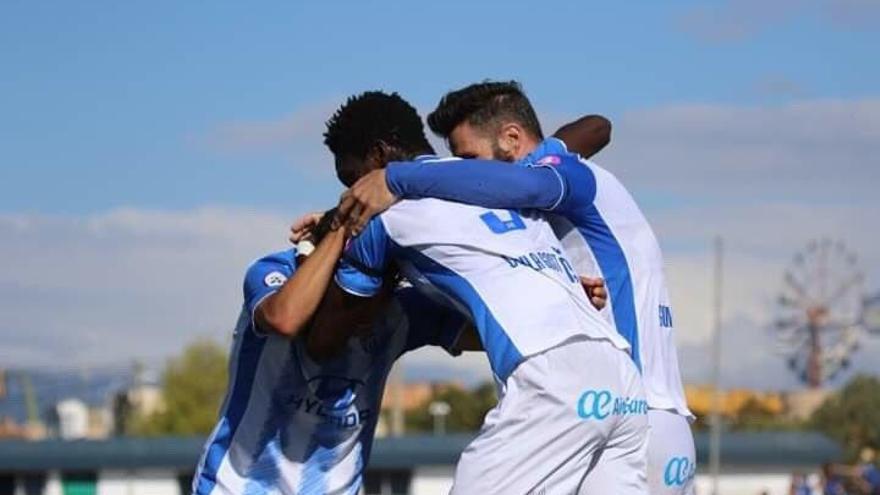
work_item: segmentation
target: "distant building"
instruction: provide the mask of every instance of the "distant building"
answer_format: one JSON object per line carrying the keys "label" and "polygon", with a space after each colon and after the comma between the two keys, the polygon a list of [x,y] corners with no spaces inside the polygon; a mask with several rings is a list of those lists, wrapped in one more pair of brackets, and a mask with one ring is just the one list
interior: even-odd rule
{"label": "distant building", "polygon": [[381,438],[390,435],[394,435],[393,431],[395,401],[399,401],[400,407],[397,420],[400,434],[404,434],[403,421],[403,414],[417,410],[426,408],[436,394],[452,389],[465,389],[464,385],[458,381],[444,382],[425,382],[403,383],[391,380],[386,385],[381,404],[380,417],[376,429],[376,436]]}
{"label": "distant building", "polygon": [[[762,392],[746,389],[728,389],[721,392],[721,415],[732,419],[748,402],[755,402],[770,414],[777,415],[783,414],[786,410],[786,404],[782,393],[774,392]],[[714,390],[712,386],[686,385],[685,392],[689,408],[700,418],[710,414],[714,396]]]}
{"label": "distant building", "polygon": [[13,424],[25,429],[26,438],[41,438],[61,433],[57,404],[69,399],[75,399],[87,406],[86,438],[101,438],[112,432],[112,415],[109,406],[116,390],[129,387],[131,371],[114,368],[102,370],[41,369],[23,370],[5,370],[5,396],[0,402],[0,418],[9,418],[0,435],[17,436],[21,434],[12,431]]}
{"label": "distant building", "polygon": [[65,440],[73,440],[86,438],[88,434],[89,418],[89,413],[88,408],[82,401],[75,399],[67,399],[60,402],[56,405],[56,411],[58,419],[58,433],[60,437]]}
{"label": "distant building", "polygon": [[[161,438],[149,439],[115,438],[103,441],[52,441],[36,442],[10,441],[0,442],[0,495],[61,495],[69,493],[108,495],[188,495],[192,476],[203,442],[202,438]],[[813,473],[821,463],[841,459],[842,451],[834,442],[819,434],[799,432],[726,433],[722,442],[720,487],[722,495],[753,495],[764,492],[770,495],[787,495],[791,476],[793,472]],[[449,492],[457,458],[471,438],[470,434],[444,436],[418,436],[378,439],[375,443],[370,464],[364,479],[364,495],[432,495]],[[705,467],[708,450],[708,437],[704,433],[696,436],[698,464]],[[710,479],[698,470],[697,481],[698,494],[709,493]]]}
{"label": "distant building", "polygon": [[0,420],[0,440],[9,439],[27,439],[26,431],[26,427],[18,423],[13,419],[9,417],[2,417]]}
{"label": "distant building", "polygon": [[[781,392],[764,392],[745,389],[730,389],[721,391],[721,414],[728,418],[734,417],[747,403],[752,402],[760,405],[762,409],[773,415],[782,416],[787,419],[801,421],[808,419],[824,402],[832,392],[827,389],[809,389]],[[714,389],[710,386],[686,385],[685,390],[689,407],[699,417],[708,416],[711,411]]]}
{"label": "distant building", "polygon": [[56,404],[53,417],[54,423],[54,434],[64,440],[88,439],[93,440],[105,439],[112,434],[112,416],[110,410],[105,407],[89,407],[82,401],[78,399],[65,399]]}
{"label": "distant building", "polygon": [[34,423],[30,422],[20,423],[13,418],[9,417],[2,417],[0,420],[0,441],[8,439],[20,439],[36,441],[48,438],[48,431],[44,424],[39,422]]}
{"label": "distant building", "polygon": [[825,401],[831,393],[831,390],[820,388],[813,388],[785,393],[783,396],[787,411],[786,413],[789,418],[802,421],[808,419]]}
{"label": "distant building", "polygon": [[401,384],[391,383],[386,387],[383,397],[381,407],[383,411],[391,408],[393,403],[392,399],[395,389],[399,387],[402,397],[401,405],[404,411],[408,412],[425,407],[434,395],[452,389],[456,389],[465,390],[464,384],[456,381],[451,382],[418,382]]}
{"label": "distant building", "polygon": [[144,417],[163,411],[165,407],[161,389],[158,385],[149,383],[135,385],[114,395],[111,406],[112,414],[113,434],[118,435],[129,434],[133,418]]}

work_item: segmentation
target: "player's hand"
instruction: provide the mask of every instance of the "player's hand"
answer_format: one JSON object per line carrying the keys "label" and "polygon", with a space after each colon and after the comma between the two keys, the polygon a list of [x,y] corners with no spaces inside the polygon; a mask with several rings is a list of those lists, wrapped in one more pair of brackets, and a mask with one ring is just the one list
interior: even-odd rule
{"label": "player's hand", "polygon": [[336,216],[334,226],[345,224],[349,227],[352,235],[358,235],[372,217],[386,210],[399,199],[392,194],[387,185],[385,169],[378,169],[370,172],[361,178],[348,190],[341,197]]}
{"label": "player's hand", "polygon": [[291,225],[290,230],[289,240],[292,244],[296,244],[303,240],[311,240],[313,230],[318,224],[323,216],[323,212],[311,212],[300,217]]}
{"label": "player's hand", "polygon": [[596,309],[601,311],[607,305],[607,288],[606,290],[604,279],[600,277],[591,277],[579,276],[581,283],[590,301]]}

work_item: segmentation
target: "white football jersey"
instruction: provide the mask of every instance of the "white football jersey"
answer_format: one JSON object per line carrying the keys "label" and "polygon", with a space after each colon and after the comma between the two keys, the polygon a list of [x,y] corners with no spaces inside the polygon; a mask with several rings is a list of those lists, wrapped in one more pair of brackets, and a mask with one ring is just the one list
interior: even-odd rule
{"label": "white football jersey", "polygon": [[401,201],[370,222],[365,230],[349,244],[336,277],[337,283],[351,293],[366,296],[375,294],[381,285],[381,275],[392,260],[398,263],[405,276],[422,292],[444,299],[469,315],[476,327],[496,378],[503,383],[515,367],[525,358],[574,339],[587,338],[607,340],[620,349],[629,349],[628,344],[588,301],[575,270],[565,255],[560,242],[541,213],[489,209],[435,199]]}
{"label": "white football jersey", "polygon": [[653,230],[632,196],[615,176],[603,168],[568,151],[559,139],[548,138],[523,162],[531,166],[548,166],[558,173],[566,189],[553,211],[558,214],[549,216],[553,227],[578,273],[586,275],[601,275],[605,279],[609,292],[609,306],[616,328],[632,345],[632,357],[641,371],[650,408],[672,410],[684,416],[693,417],[687,405],[682,383],[675,343],[672,312],[664,272],[664,264],[659,244]]}

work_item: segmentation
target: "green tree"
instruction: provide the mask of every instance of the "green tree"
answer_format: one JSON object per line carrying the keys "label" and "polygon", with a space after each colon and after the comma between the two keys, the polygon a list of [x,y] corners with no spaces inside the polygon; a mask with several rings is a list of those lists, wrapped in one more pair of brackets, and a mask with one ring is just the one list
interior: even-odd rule
{"label": "green tree", "polygon": [[733,428],[745,430],[752,429],[760,429],[761,425],[771,423],[774,419],[774,415],[767,407],[754,397],[752,397],[745,402],[738,410],[734,419]]}
{"label": "green tree", "polygon": [[165,406],[162,411],[149,416],[134,419],[132,431],[134,435],[148,436],[171,435],[201,435],[208,434],[216,423],[218,411],[226,390],[227,382],[227,354],[216,342],[204,339],[190,344],[179,357],[174,358],[169,361],[162,375],[162,394]]}
{"label": "green tree", "polygon": [[804,428],[803,422],[777,414],[766,404],[753,397],[746,401],[738,410],[730,425],[733,430],[749,431],[784,430],[795,430]]}
{"label": "green tree", "polygon": [[408,431],[433,431],[433,418],[428,411],[430,403],[436,401],[442,401],[450,404],[450,413],[446,420],[446,427],[448,432],[456,432],[477,431],[482,424],[485,415],[497,402],[494,385],[490,383],[484,383],[472,390],[468,390],[455,386],[446,388],[435,394],[418,409],[407,413],[406,420]]}
{"label": "green tree", "polygon": [[867,446],[880,447],[880,380],[874,377],[859,375],[854,378],[844,387],[825,401],[814,413],[811,418],[812,426],[842,443],[845,447],[849,456],[854,459],[860,448]]}

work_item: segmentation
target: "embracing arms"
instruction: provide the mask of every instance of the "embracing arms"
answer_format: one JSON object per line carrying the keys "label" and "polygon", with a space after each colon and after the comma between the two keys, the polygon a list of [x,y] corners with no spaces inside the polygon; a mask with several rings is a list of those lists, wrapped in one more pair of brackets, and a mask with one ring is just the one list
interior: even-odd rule
{"label": "embracing arms", "polygon": [[[386,209],[399,199],[415,199],[431,197],[492,208],[523,208],[553,210],[572,192],[568,177],[552,166],[543,166],[540,162],[529,167],[517,167],[505,162],[490,160],[468,159],[437,162],[411,162],[390,164],[386,169],[373,171],[363,177],[342,196],[337,213],[337,223],[348,225],[356,235],[370,218]],[[610,122],[602,116],[589,115],[561,127],[547,145],[566,155],[569,161],[576,160],[574,153],[586,158],[601,150],[610,140]],[[575,185],[579,197],[589,197],[592,177],[583,170],[573,170],[586,176]]]}

